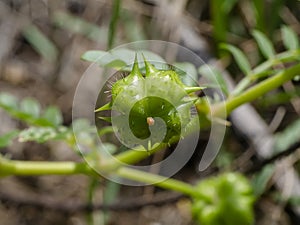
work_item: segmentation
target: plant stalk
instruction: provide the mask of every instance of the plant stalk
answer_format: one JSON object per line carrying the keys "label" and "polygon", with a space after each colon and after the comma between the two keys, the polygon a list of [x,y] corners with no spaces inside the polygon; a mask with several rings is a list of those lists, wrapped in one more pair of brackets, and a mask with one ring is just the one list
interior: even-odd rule
{"label": "plant stalk", "polygon": [[63,175],[82,174],[91,175],[96,173],[85,163],[67,162],[55,162],[33,161],[28,161],[8,160],[0,157],[0,177],[3,176],[15,175],[24,176],[50,175]]}
{"label": "plant stalk", "polygon": [[236,87],[230,95],[237,96],[246,88],[253,82],[260,78],[262,74],[263,73],[272,67],[279,65],[283,63],[287,63],[292,62],[296,60],[299,60],[300,56],[300,49],[292,51],[288,51],[278,54],[275,58],[269,59],[256,67],[255,67],[250,75],[243,78]]}
{"label": "plant stalk", "polygon": [[212,114],[213,116],[217,116],[224,110],[224,106],[228,115],[229,114],[235,109],[241,105],[252,101],[262,96],[266,93],[280,86],[291,79],[300,74],[300,64],[291,67],[283,71],[281,71],[275,75],[263,81],[242,93],[238,96],[235,96],[226,100],[225,102],[221,104],[217,104],[214,106],[212,106]]}
{"label": "plant stalk", "polygon": [[189,196],[199,196],[199,194],[196,190],[195,187],[187,183],[174,179],[142,171],[133,169],[127,167],[123,167],[119,169],[114,173],[121,177],[140,182],[147,184],[152,184],[159,187],[170,190],[177,191]]}
{"label": "plant stalk", "polygon": [[[9,176],[13,175],[24,176],[51,175],[70,175],[79,174],[92,175],[96,175],[96,172],[84,162],[82,163],[71,162],[67,161],[63,162],[53,162],[31,161],[25,161],[9,160],[2,158],[0,160],[0,176]],[[195,190],[193,186],[181,181],[166,177],[137,170],[123,167],[111,172],[121,177],[129,179],[147,184],[152,184],[160,187],[179,192],[191,196],[199,195]]]}

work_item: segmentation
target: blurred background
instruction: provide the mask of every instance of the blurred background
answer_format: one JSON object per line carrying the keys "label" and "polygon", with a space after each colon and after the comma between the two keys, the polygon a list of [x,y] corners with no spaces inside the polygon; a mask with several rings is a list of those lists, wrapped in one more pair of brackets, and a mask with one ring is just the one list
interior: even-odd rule
{"label": "blurred background", "polygon": [[[208,63],[213,62],[224,72],[225,81],[238,82],[243,76],[237,66],[231,58],[219,50],[219,43],[225,42],[239,47],[248,57],[252,66],[264,61],[250,33],[255,29],[263,31],[274,44],[278,52],[282,51],[280,29],[284,23],[300,36],[300,1],[292,0],[210,0],[111,0],[51,0],[0,0],[0,91],[12,94],[18,98],[31,97],[37,99],[43,108],[49,105],[57,105],[62,111],[64,125],[69,126],[72,121],[72,103],[76,87],[83,73],[91,63],[81,61],[81,55],[88,50],[108,50],[121,44],[141,40],[155,39],[176,42],[192,50]],[[157,225],[184,225],[193,224],[189,211],[189,200],[179,195],[151,187],[131,187],[121,186],[105,181],[95,181],[89,177],[77,176],[12,177],[0,180],[0,225],[97,224],[130,225],[134,224]],[[274,92],[256,101],[244,111],[238,111],[230,117],[233,126],[228,128],[224,144],[218,157],[207,171],[200,174],[197,169],[200,155],[195,155],[182,171],[177,174],[176,178],[190,182],[225,170],[250,171],[265,155],[261,152],[270,151],[262,143],[279,136],[290,143],[299,141],[300,125],[299,120],[300,110],[299,97],[300,93],[299,80],[286,85],[281,93]],[[300,154],[298,150],[281,160],[273,163],[274,168],[261,169],[253,182],[259,197],[255,207],[256,223],[260,225],[271,224],[293,225],[300,224],[299,213],[300,202],[299,161]],[[60,142],[47,142],[47,144],[13,142],[12,146],[0,149],[1,153],[20,160],[81,161],[80,157],[65,144]],[[15,128],[25,128],[24,124],[10,117],[0,109],[0,135]],[[110,210],[99,211],[103,203],[110,203]],[[283,171],[290,171],[283,182]]]}

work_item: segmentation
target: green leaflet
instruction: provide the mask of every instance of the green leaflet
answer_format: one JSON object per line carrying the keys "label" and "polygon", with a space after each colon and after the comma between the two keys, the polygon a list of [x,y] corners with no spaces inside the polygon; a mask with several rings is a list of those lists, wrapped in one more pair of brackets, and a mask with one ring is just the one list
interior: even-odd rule
{"label": "green leaflet", "polygon": [[220,48],[228,51],[232,54],[236,62],[240,69],[245,75],[249,75],[251,72],[251,67],[249,62],[246,56],[241,50],[234,46],[229,44],[224,44],[224,43],[220,45]]}
{"label": "green leaflet", "polygon": [[16,138],[18,136],[19,132],[18,130],[15,130],[11,131],[2,135],[0,135],[0,148],[3,148],[8,146],[11,145],[12,142],[14,138]]}
{"label": "green leaflet", "polygon": [[271,40],[263,33],[257,30],[254,30],[252,33],[253,37],[254,37],[261,52],[266,59],[269,59],[274,58],[275,54],[274,46],[273,45]]}
{"label": "green leaflet", "polygon": [[20,101],[19,101],[12,95],[8,93],[0,93],[0,108],[4,109],[8,113],[13,117],[25,122],[29,125],[48,127],[58,127],[63,121],[62,114],[60,110],[55,106],[50,106],[43,111],[42,112],[41,107],[38,101],[32,98],[26,98]]}
{"label": "green leaflet", "polygon": [[299,39],[297,35],[291,28],[287,26],[283,26],[281,29],[282,34],[282,38],[284,46],[289,50],[297,50],[299,47]]}

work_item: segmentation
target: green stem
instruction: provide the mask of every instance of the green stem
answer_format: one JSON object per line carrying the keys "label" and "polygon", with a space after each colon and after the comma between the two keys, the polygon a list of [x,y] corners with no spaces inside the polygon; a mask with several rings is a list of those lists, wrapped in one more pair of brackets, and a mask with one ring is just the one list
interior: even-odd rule
{"label": "green stem", "polygon": [[[96,175],[96,173],[86,163],[66,162],[52,162],[30,161],[25,161],[9,160],[1,158],[0,161],[0,176],[7,176],[14,175],[23,176],[46,175],[71,175],[75,174]],[[199,195],[195,190],[193,186],[181,181],[145,172],[124,167],[123,167],[111,172],[121,177],[148,184],[153,184],[159,187],[165,188],[171,190],[177,191],[190,196],[194,196]]]}
{"label": "green stem", "polygon": [[100,165],[98,169],[105,170],[112,170],[122,166],[124,166],[124,164],[128,164],[131,165],[140,161],[161,150],[167,146],[167,144],[163,143],[162,143],[152,149],[147,151],[143,148],[142,147],[138,149],[131,149],[117,155],[112,159],[111,160],[107,160]]}
{"label": "green stem", "polygon": [[113,46],[116,34],[117,26],[119,18],[121,6],[121,0],[114,0],[113,5],[112,11],[112,15],[111,20],[109,26],[108,46],[108,49],[111,49]]}
{"label": "green stem", "polygon": [[0,176],[18,175],[22,176],[45,175],[63,175],[82,174],[91,175],[96,173],[85,163],[65,162],[54,162],[32,161],[25,161],[9,160],[0,158]]}
{"label": "green stem", "polygon": [[251,74],[250,75],[243,78],[236,87],[231,94],[232,96],[236,96],[238,95],[253,82],[257,80],[259,78],[264,74],[268,75],[269,74],[265,72],[270,68],[280,64],[285,63],[292,62],[300,59],[300,49],[292,51],[287,51],[279,54],[274,58],[268,60],[264,62],[255,68],[253,70]]}
{"label": "green stem", "polygon": [[265,2],[260,0],[253,0],[254,11],[255,15],[256,23],[256,29],[257,29],[264,32],[265,30],[265,22],[264,15],[265,17],[264,6]]}
{"label": "green stem", "polygon": [[214,116],[218,116],[220,112],[224,110],[223,106],[226,106],[225,107],[227,114],[228,114],[241,105],[252,101],[263,95],[268,92],[280,86],[284,83],[290,80],[294,77],[300,74],[300,64],[298,64],[278,73],[275,75],[263,81],[242,93],[238,96],[237,96],[230,98],[220,105],[218,104],[212,107],[212,113]]}
{"label": "green stem", "polygon": [[226,42],[227,30],[228,24],[226,12],[225,13],[222,6],[224,5],[223,0],[212,0],[211,3],[211,12],[213,27],[213,35],[215,43]]}
{"label": "green stem", "polygon": [[137,170],[136,170],[129,168],[123,167],[114,172],[118,175],[124,178],[141,182],[148,184],[153,184],[156,186],[167,189],[176,191],[191,196],[199,196],[199,194],[196,190],[195,187],[189,184],[175,179],[164,177],[157,175]]}
{"label": "green stem", "polygon": [[275,58],[269,59],[266,61],[262,63],[253,69],[253,74],[249,76],[253,76],[256,77],[256,74],[258,74],[262,73],[272,67],[280,64],[285,63],[292,62],[296,60],[299,60],[300,56],[300,49],[296,49],[298,50],[288,51],[286,51],[276,55]]}

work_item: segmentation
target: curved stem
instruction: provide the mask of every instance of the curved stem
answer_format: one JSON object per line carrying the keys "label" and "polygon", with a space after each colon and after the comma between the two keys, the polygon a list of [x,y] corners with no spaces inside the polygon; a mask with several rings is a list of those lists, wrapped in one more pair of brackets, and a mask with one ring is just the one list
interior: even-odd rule
{"label": "curved stem", "polygon": [[148,184],[152,184],[159,187],[180,192],[187,195],[192,196],[199,196],[199,194],[196,190],[195,187],[187,183],[174,179],[162,176],[133,169],[125,167],[123,167],[119,169],[114,173],[124,178],[141,182]]}
{"label": "curved stem", "polygon": [[260,78],[262,74],[268,70],[270,68],[279,64],[290,62],[297,60],[299,60],[300,56],[300,49],[292,51],[287,51],[279,54],[274,58],[270,59],[255,67],[250,75],[243,78],[236,87],[231,94],[234,96],[238,95],[253,82]]}
{"label": "curved stem", "polygon": [[100,166],[99,164],[99,169],[104,170],[112,170],[122,166],[124,166],[124,164],[128,164],[131,165],[140,161],[161,150],[167,146],[167,144],[163,143],[161,143],[155,147],[150,150],[146,151],[142,146],[140,149],[131,149],[121,153],[117,155],[112,159],[104,161]]}
{"label": "curved stem", "polygon": [[[71,175],[75,174],[96,175],[95,171],[89,167],[87,163],[66,162],[54,162],[32,161],[25,161],[9,160],[0,158],[0,177],[3,176],[17,175],[22,176],[45,175]],[[164,188],[171,190],[177,191],[190,196],[198,196],[199,194],[192,185],[186,183],[181,181],[166,177],[137,170],[132,169],[130,168],[122,167],[116,170],[110,172],[118,176],[147,184],[152,184]]]}
{"label": "curved stem", "polygon": [[263,95],[268,92],[280,86],[284,83],[290,80],[294,77],[300,74],[300,64],[291,67],[285,70],[280,72],[273,76],[263,81],[242,93],[238,96],[232,97],[225,101],[225,105],[224,103],[220,104],[218,104],[212,107],[212,113],[214,116],[218,116],[220,112],[225,109],[222,107],[225,107],[227,114],[228,114],[241,105],[252,101]]}

